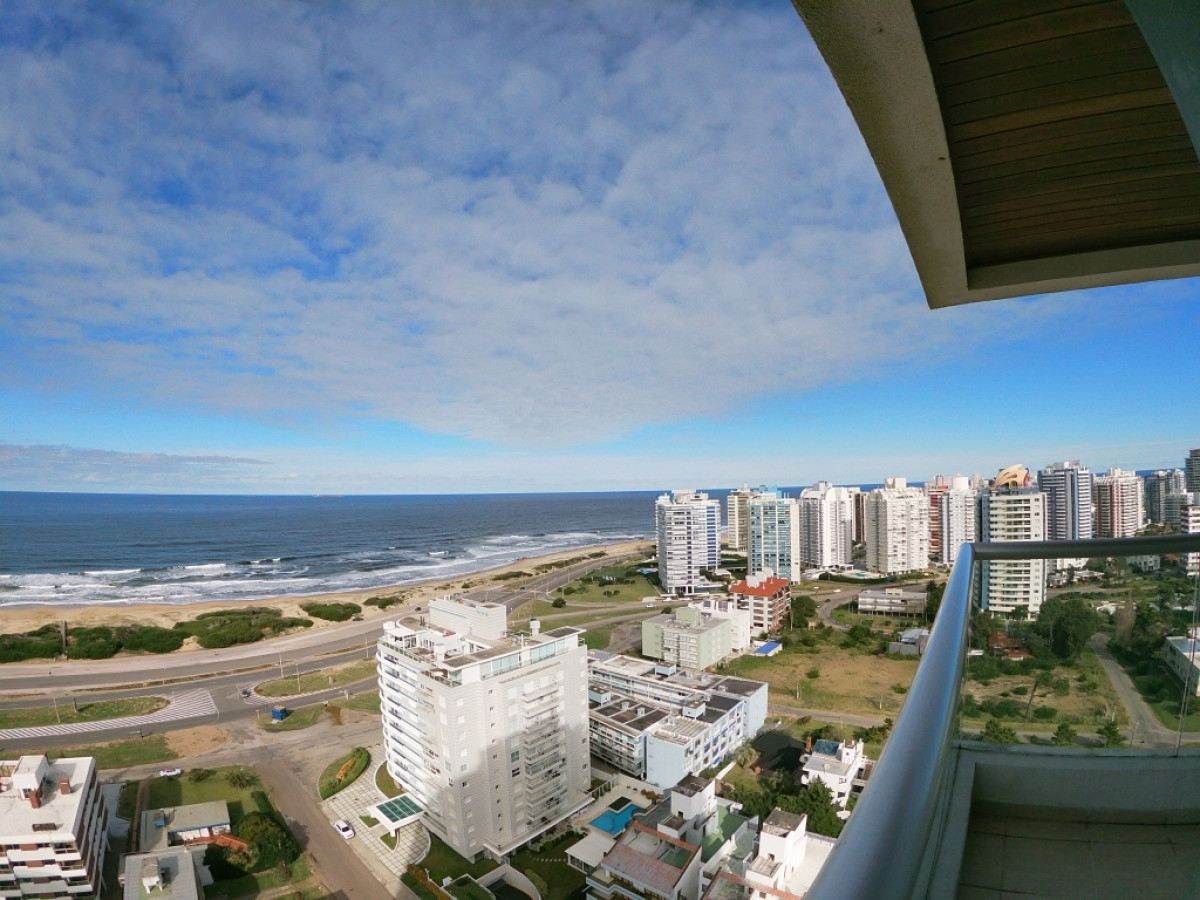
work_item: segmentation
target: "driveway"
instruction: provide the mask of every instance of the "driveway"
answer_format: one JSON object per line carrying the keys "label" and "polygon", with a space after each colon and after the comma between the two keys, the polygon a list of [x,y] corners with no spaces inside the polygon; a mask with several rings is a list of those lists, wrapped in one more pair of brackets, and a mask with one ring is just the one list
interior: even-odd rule
{"label": "driveway", "polygon": [[1146,703],[1126,672],[1107,648],[1107,635],[1097,634],[1090,639],[1089,644],[1116,690],[1132,721],[1131,742],[1135,747],[1143,742],[1150,746],[1174,747],[1176,738],[1175,732],[1163,726]]}
{"label": "driveway", "polygon": [[301,781],[285,759],[276,756],[258,765],[257,770],[278,809],[289,821],[302,847],[308,854],[322,881],[335,892],[334,896],[351,900],[390,900],[396,895],[385,887],[363,863],[347,841],[334,830],[329,819],[317,801],[314,787]]}

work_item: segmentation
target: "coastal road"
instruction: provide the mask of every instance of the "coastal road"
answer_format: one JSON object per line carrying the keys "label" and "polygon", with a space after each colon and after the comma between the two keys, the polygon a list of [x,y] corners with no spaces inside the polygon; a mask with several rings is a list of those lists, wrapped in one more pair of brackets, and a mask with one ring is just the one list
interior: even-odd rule
{"label": "coastal road", "polygon": [[[411,605],[368,615],[365,621],[326,626],[260,642],[215,650],[201,650],[149,656],[125,656],[108,660],[11,663],[0,665],[0,696],[11,698],[30,696],[62,696],[69,690],[114,688],[135,685],[153,686],[193,680],[200,677],[278,667],[289,673],[298,665],[320,661],[323,667],[334,663],[328,658],[335,653],[353,657],[355,650],[369,657],[387,621],[425,611],[421,605]],[[599,568],[632,559],[642,554],[628,553],[587,560],[529,579],[525,584],[509,588],[502,583],[468,593],[473,599],[503,602],[511,610],[529,600],[536,599]]]}

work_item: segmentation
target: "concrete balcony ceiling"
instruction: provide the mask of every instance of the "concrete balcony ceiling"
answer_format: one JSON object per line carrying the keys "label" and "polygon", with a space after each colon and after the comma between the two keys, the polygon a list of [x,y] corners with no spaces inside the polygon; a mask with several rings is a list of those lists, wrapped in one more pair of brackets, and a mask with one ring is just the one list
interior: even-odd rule
{"label": "concrete balcony ceiling", "polygon": [[1200,3],[1188,0],[793,0],[839,85],[876,164],[910,248],[931,309],[982,300],[1200,274]]}

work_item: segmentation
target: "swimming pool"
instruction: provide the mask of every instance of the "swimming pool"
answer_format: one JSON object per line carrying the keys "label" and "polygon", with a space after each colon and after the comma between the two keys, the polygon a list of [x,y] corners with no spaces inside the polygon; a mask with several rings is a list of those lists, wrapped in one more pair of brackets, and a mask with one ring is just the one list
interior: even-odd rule
{"label": "swimming pool", "polygon": [[620,811],[606,810],[592,820],[590,824],[606,833],[615,836],[625,830],[634,813],[640,811],[640,807],[632,803],[628,803]]}

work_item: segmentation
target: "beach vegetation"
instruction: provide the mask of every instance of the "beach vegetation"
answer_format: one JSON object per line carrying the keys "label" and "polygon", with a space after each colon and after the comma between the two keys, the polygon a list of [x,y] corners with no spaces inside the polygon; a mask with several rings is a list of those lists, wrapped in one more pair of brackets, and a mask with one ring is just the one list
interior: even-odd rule
{"label": "beach vegetation", "polygon": [[364,601],[365,605],[372,606],[382,610],[403,602],[403,598],[399,596],[376,595],[368,598]]}
{"label": "beach vegetation", "polygon": [[280,610],[267,607],[249,607],[240,609],[221,610],[199,614],[195,619],[176,623],[174,629],[186,635],[194,636],[201,647],[208,649],[218,649],[239,644],[252,643],[264,638],[278,635],[293,628],[313,626],[312,620],[304,618],[283,616]]}
{"label": "beach vegetation", "polygon": [[340,622],[349,620],[353,616],[362,612],[362,607],[356,603],[348,602],[314,602],[302,604],[302,609],[311,616],[328,621]]}
{"label": "beach vegetation", "polygon": [[60,632],[57,625],[48,625],[31,632],[6,634],[0,634],[0,662],[17,662],[32,659],[52,659],[58,656],[62,650]]}
{"label": "beach vegetation", "polygon": [[[65,655],[72,659],[107,659],[122,651],[164,653],[179,649],[185,636],[171,630],[154,626],[114,626],[74,627],[68,629]],[[54,623],[29,632],[0,635],[0,662],[12,662],[42,658],[55,658],[64,652],[61,628]]]}

